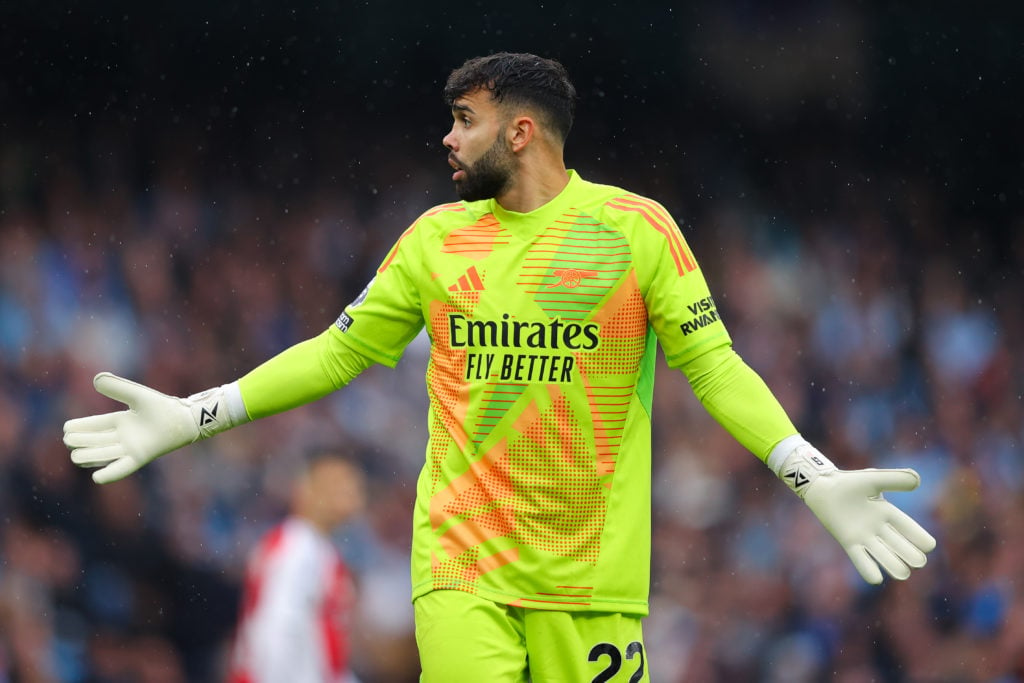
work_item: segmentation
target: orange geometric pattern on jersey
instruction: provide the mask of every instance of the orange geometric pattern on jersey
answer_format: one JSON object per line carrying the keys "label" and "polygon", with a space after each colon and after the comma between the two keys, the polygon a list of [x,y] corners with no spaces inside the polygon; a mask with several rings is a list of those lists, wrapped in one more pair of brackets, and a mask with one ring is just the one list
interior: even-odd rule
{"label": "orange geometric pattern on jersey", "polygon": [[[547,389],[554,399],[550,406],[514,441],[508,444],[507,451],[516,488],[516,540],[537,549],[581,562],[597,562],[606,507],[605,495],[599,481],[588,446],[588,439],[579,426],[580,420],[559,387],[550,384]],[[560,458],[552,459],[551,454],[559,454]]]}
{"label": "orange geometric pattern on jersey", "polygon": [[[434,583],[439,589],[454,579],[471,583],[479,576],[515,558],[506,552],[500,554],[500,563],[494,556],[480,557],[481,545],[494,538],[507,538],[515,543],[582,562],[597,562],[606,505],[599,478],[588,453],[587,440],[567,399],[557,386],[546,387],[552,403],[541,412],[534,403],[516,421],[522,435],[509,444],[503,439],[431,499],[431,522],[435,529],[446,526],[438,539],[447,557],[433,556]],[[553,594],[537,601],[562,602]],[[549,456],[556,452],[562,456],[553,463]]]}
{"label": "orange geometric pattern on jersey", "polygon": [[444,588],[452,581],[474,584],[479,576],[518,559],[518,550],[512,549],[481,557],[480,546],[489,540],[499,537],[515,537],[515,516],[513,506],[514,490],[509,471],[509,463],[505,451],[504,439],[471,464],[470,468],[446,487],[432,496],[430,502],[431,523],[435,530],[449,524],[438,540],[447,557],[441,559],[436,553],[431,557],[435,587]]}
{"label": "orange geometric pattern on jersey", "polygon": [[501,551],[485,556],[480,556],[480,547],[474,547],[454,558],[440,558],[434,553],[431,558],[431,574],[433,578],[433,586],[436,590],[457,586],[462,590],[469,592],[475,592],[476,583],[480,576],[513,562],[519,560],[519,550],[514,548]]}
{"label": "orange geometric pattern on jersey", "polygon": [[475,260],[481,260],[490,254],[496,245],[503,245],[508,243],[508,233],[500,225],[497,219],[491,214],[487,214],[471,225],[453,230],[446,235],[441,249],[442,253],[457,254]]}
{"label": "orange geometric pattern on jersey", "polygon": [[398,239],[378,269],[377,273],[383,273],[391,263],[398,252],[400,243],[414,231],[420,221],[425,217],[434,216],[444,213],[452,213],[465,212],[465,206],[460,203],[450,203],[437,206],[426,212],[409,227],[403,233]]}
{"label": "orange geometric pattern on jersey", "polygon": [[631,272],[620,286],[591,319],[601,325],[602,343],[596,350],[579,353],[580,362],[590,370],[599,374],[628,376],[634,374],[644,351],[648,325],[647,309],[634,272]]}
{"label": "orange geometric pattern on jersey", "polygon": [[593,384],[590,378],[592,374],[602,376],[613,375],[629,377],[634,375],[645,351],[648,317],[635,272],[631,273],[600,310],[595,313],[593,320],[601,324],[603,344],[593,351],[577,353],[578,364],[585,387],[592,414],[598,472],[606,489],[611,487],[611,477],[615,468],[615,455],[619,450],[631,398],[635,388],[633,383],[602,386]]}
{"label": "orange geometric pattern on jersey", "polygon": [[[515,515],[511,499],[505,504],[497,504],[486,509],[474,512],[463,518],[457,519],[438,539],[448,556],[457,557],[470,548],[481,545],[489,540],[500,537],[515,538]],[[465,501],[459,501],[460,504],[472,504]]]}
{"label": "orange geometric pattern on jersey", "polygon": [[[506,442],[502,440],[469,465],[469,469],[451,482],[448,486],[434,494],[431,500],[431,522],[435,530],[456,517],[464,517],[484,507],[491,510],[503,507],[512,500],[515,493],[510,475],[505,446]],[[485,527],[499,529],[504,535],[511,531],[514,523],[511,517],[502,516],[493,518]],[[449,542],[451,555],[459,554],[468,547],[486,539],[461,546]],[[465,538],[457,532],[450,538]]]}
{"label": "orange geometric pattern on jersey", "polygon": [[634,195],[623,195],[606,203],[607,207],[623,211],[637,212],[653,227],[665,237],[668,243],[671,255],[676,265],[679,276],[696,269],[696,262],[678,227],[668,214],[656,203],[648,199]]}
{"label": "orange geometric pattern on jersey", "polygon": [[[440,420],[445,430],[460,449],[465,449],[470,440],[464,428],[469,404],[469,385],[462,381],[462,369],[465,363],[466,351],[453,349],[448,335],[448,327],[444,322],[450,312],[474,309],[479,300],[479,291],[452,293],[451,303],[435,301],[430,302],[431,328],[434,332],[433,344],[441,352],[432,354],[427,370],[427,382],[439,409],[435,417]],[[440,464],[447,456],[447,446],[442,440],[431,440],[431,459]],[[440,472],[439,466],[435,471]]]}
{"label": "orange geometric pattern on jersey", "polygon": [[[502,439],[469,466],[468,470],[450,482],[448,486],[434,493],[430,502],[430,520],[435,530],[456,518],[460,518],[444,533],[441,542],[449,556],[456,557],[472,547],[500,535],[511,536],[515,525],[514,513],[509,506],[515,495],[506,449],[506,440]],[[540,415],[536,403],[532,401],[518,416],[515,427],[519,432],[525,431],[523,425],[534,423]],[[480,508],[486,508],[474,518],[467,517]]]}

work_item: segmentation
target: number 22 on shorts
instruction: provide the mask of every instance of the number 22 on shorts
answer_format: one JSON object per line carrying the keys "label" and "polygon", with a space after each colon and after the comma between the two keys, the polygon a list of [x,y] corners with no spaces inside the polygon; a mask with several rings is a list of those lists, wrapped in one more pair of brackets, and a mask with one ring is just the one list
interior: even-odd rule
{"label": "number 22 on shorts", "polygon": [[[610,643],[602,642],[593,646],[588,655],[588,661],[597,662],[606,656],[608,659],[606,667],[592,679],[591,683],[608,683],[618,674],[624,663],[623,655],[618,647]],[[638,683],[643,680],[645,669],[643,646],[639,641],[633,641],[625,648],[625,661],[639,659],[638,664],[635,670],[628,680],[628,683]]]}

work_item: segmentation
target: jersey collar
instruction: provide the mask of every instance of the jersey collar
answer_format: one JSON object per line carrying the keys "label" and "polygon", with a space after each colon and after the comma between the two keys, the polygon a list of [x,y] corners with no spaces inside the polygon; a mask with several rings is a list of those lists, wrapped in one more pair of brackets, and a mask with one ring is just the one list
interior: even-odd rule
{"label": "jersey collar", "polygon": [[568,169],[569,181],[558,195],[545,204],[529,212],[518,212],[506,210],[494,199],[488,200],[491,212],[504,228],[513,235],[525,241],[530,241],[548,227],[560,216],[572,207],[584,185],[583,179],[573,170]]}

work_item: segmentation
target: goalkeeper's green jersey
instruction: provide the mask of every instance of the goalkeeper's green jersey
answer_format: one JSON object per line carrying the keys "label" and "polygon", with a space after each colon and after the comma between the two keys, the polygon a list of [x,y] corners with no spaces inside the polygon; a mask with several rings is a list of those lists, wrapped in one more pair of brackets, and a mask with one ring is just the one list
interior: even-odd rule
{"label": "goalkeeper's green jersey", "polygon": [[492,200],[444,204],[424,213],[398,240],[363,293],[339,316],[336,332],[344,344],[379,363],[394,366],[407,345],[425,325],[432,343],[426,381],[430,404],[427,460],[419,478],[412,551],[413,598],[435,589],[458,589],[506,604],[536,608],[646,613],[650,564],[651,420],[656,344],[660,342],[669,366],[679,367],[706,350],[731,343],[698,265],[673,219],[659,203],[614,187],[589,183],[570,170],[569,184],[554,200],[530,213],[509,212]]}

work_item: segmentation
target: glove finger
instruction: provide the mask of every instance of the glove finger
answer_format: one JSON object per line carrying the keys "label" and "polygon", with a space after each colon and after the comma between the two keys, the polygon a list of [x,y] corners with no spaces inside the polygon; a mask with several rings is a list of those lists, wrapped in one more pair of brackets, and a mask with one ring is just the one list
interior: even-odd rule
{"label": "glove finger", "polygon": [[65,433],[63,441],[65,445],[72,449],[89,448],[96,448],[111,445],[117,442],[118,435],[116,430],[93,431],[76,431]]}
{"label": "glove finger", "polygon": [[116,422],[117,418],[123,411],[71,419],[65,422],[63,429],[66,439],[68,434],[86,432],[97,432],[110,431],[116,428]]}
{"label": "glove finger", "polygon": [[884,544],[901,560],[912,568],[921,568],[927,563],[927,556],[916,546],[900,533],[890,524],[886,524],[880,532],[880,536]]}
{"label": "glove finger", "polygon": [[866,548],[868,552],[883,569],[895,579],[902,580],[909,578],[910,574],[910,568],[879,538],[875,538],[867,544]]}
{"label": "glove finger", "polygon": [[870,584],[876,585],[882,583],[883,577],[877,564],[867,551],[865,547],[861,545],[857,545],[845,549],[848,555],[853,564],[864,580]]}
{"label": "glove finger", "polygon": [[70,457],[73,463],[81,467],[99,467],[107,465],[123,457],[124,453],[123,447],[119,444],[110,444],[105,446],[95,447],[77,448],[71,451]]}
{"label": "glove finger", "polygon": [[94,377],[94,386],[98,392],[112,399],[126,404],[130,407],[134,405],[139,397],[146,392],[155,391],[147,387],[108,372],[101,372]]}
{"label": "glove finger", "polygon": [[100,484],[105,484],[117,481],[124,478],[133,473],[139,468],[139,464],[131,458],[123,457],[113,462],[102,469],[95,471],[92,476],[95,483]]}
{"label": "glove finger", "polygon": [[870,469],[862,471],[869,477],[873,487],[878,491],[912,491],[920,485],[920,477],[915,470],[908,468],[901,469]]}
{"label": "glove finger", "polygon": [[919,549],[925,553],[935,549],[937,543],[935,538],[917,522],[906,513],[894,507],[893,512],[890,517],[889,522],[896,531]]}

